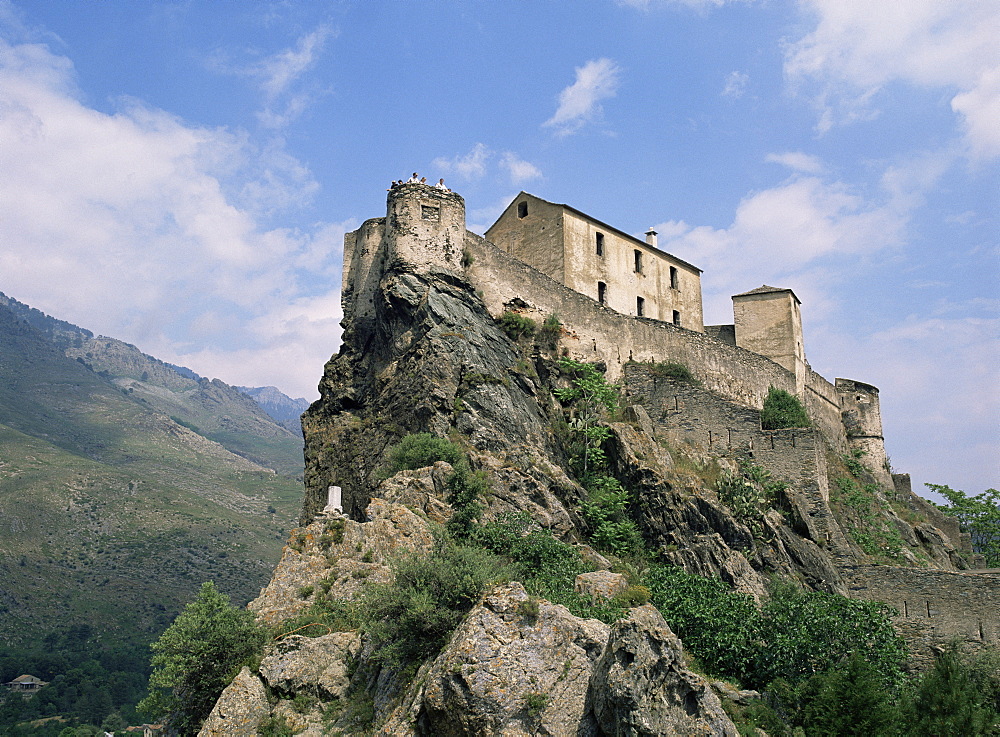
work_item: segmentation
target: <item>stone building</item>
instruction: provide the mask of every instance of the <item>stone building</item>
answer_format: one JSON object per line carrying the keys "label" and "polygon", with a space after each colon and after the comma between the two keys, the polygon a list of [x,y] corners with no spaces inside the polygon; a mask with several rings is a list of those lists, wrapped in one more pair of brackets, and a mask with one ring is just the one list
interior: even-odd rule
{"label": "stone building", "polygon": [[564,285],[622,314],[656,319],[699,332],[704,330],[703,324],[700,269],[685,261],[658,249],[655,231],[650,230],[643,241],[567,205],[552,203],[522,191],[485,234],[486,239],[516,258]]}

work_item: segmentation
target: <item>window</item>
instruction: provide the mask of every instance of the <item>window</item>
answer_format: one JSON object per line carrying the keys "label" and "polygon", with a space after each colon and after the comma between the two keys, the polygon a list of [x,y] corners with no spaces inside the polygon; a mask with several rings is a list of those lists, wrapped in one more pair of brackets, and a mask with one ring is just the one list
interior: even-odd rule
{"label": "window", "polygon": [[637,297],[637,303],[636,301],[637,309],[637,316],[642,317],[644,316],[644,308],[645,300],[641,297]]}
{"label": "window", "polygon": [[421,205],[421,216],[423,220],[440,221],[440,208],[426,205]]}
{"label": "window", "polygon": [[598,300],[601,305],[606,304],[606,293],[607,287],[606,283],[602,282],[598,282],[597,286]]}
{"label": "window", "polygon": [[681,326],[681,315],[679,311],[675,310],[672,313],[672,320],[673,324],[677,326]]}
{"label": "window", "polygon": [[642,252],[638,250],[634,250],[634,271],[637,273],[642,273],[643,270],[642,265]]}
{"label": "window", "polygon": [[517,214],[518,218],[523,218],[527,216],[528,212],[528,203],[525,201],[521,201],[523,202],[518,203],[517,210]]}
{"label": "window", "polygon": [[676,267],[672,266],[670,268],[670,288],[674,289],[678,289],[678,271]]}
{"label": "window", "polygon": [[604,234],[600,232],[596,232],[596,254],[599,256],[604,256]]}

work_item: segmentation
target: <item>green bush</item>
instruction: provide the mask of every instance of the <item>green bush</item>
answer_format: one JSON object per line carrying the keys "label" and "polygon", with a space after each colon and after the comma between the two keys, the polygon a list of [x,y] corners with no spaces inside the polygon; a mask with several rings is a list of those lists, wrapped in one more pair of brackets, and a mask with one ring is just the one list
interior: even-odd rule
{"label": "green bush", "polygon": [[413,470],[433,465],[436,461],[444,461],[454,466],[464,459],[464,453],[459,447],[450,441],[425,432],[408,435],[390,450],[387,465],[384,472],[386,478],[402,470]]}
{"label": "green bush", "polygon": [[803,729],[806,734],[829,735],[898,735],[901,716],[894,692],[886,687],[876,669],[859,654],[855,652],[841,664],[810,676],[796,686],[780,680],[771,685],[770,695],[793,726]]}
{"label": "green bush", "polygon": [[995,698],[998,692],[983,688],[991,679],[996,685],[997,673],[984,673],[964,659],[956,648],[952,647],[937,658],[933,667],[917,681],[913,692],[904,709],[904,720],[908,727],[907,733],[915,737],[925,735],[959,735],[974,737],[981,735],[994,735],[1000,732]]}
{"label": "green bush", "polygon": [[500,327],[512,340],[516,341],[522,338],[530,338],[534,336],[537,329],[536,323],[531,319],[514,312],[507,311],[503,313],[497,321]]}
{"label": "green bush", "polygon": [[165,718],[169,726],[184,734],[196,734],[201,723],[208,715],[222,690],[233,678],[241,665],[262,647],[266,636],[250,612],[232,606],[227,597],[220,593],[210,581],[202,585],[199,596],[186,607],[151,647],[154,653],[151,663],[153,670],[149,680],[150,695],[140,703],[139,708],[155,718]]}
{"label": "green bush", "polygon": [[539,331],[539,342],[550,349],[555,349],[562,334],[562,324],[557,315],[551,314],[545,318]]}
{"label": "green bush", "polygon": [[602,476],[588,479],[587,486],[591,496],[581,506],[582,516],[590,528],[589,540],[599,550],[622,556],[636,555],[642,550],[643,541],[637,525],[627,514],[627,509],[631,495],[617,480],[609,476]]}
{"label": "green bush", "polygon": [[769,430],[788,428],[808,427],[811,423],[803,405],[796,397],[786,391],[770,387],[761,412],[761,421],[762,429]]}
{"label": "green bush", "polygon": [[418,662],[439,652],[463,617],[472,607],[489,585],[508,578],[508,570],[497,557],[481,549],[459,545],[443,538],[429,556],[414,553],[398,557],[391,564],[395,579],[390,583],[371,585],[362,595],[359,610],[362,628],[375,644],[374,660],[388,665],[399,666]]}
{"label": "green bush", "polygon": [[825,671],[845,661],[853,654],[862,654],[886,687],[896,686],[902,679],[901,665],[906,655],[905,645],[891,624],[892,607],[878,602],[856,600],[830,593],[805,591],[790,583],[778,583],[773,586],[769,601],[763,606],[760,634],[762,645],[756,659],[753,677],[756,684],[763,685],[780,678],[795,684],[815,673]]}
{"label": "green bush", "polygon": [[661,378],[670,378],[676,380],[694,384],[699,383],[687,366],[681,363],[680,362],[660,362],[652,364],[650,371],[655,376]]}
{"label": "green bush", "polygon": [[644,574],[643,582],[651,592],[651,602],[661,613],[671,628],[683,641],[686,649],[695,655],[710,674],[748,681],[756,660],[762,624],[760,614],[751,597],[735,592],[722,580],[690,574],[679,568],[660,564],[651,564]]}

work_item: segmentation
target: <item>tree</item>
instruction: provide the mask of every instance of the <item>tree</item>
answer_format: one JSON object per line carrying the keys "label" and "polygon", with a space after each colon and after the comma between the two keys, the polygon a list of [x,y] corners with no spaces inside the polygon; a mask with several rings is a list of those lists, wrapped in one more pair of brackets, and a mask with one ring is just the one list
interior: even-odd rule
{"label": "tree", "polygon": [[151,645],[154,654],[151,660],[153,670],[149,682],[150,694],[138,707],[155,718],[166,718],[169,725],[185,735],[197,733],[200,724],[208,715],[222,690],[232,680],[241,664],[258,651],[263,645],[265,633],[256,623],[251,613],[232,606],[227,597],[220,593],[211,582],[205,582],[194,602],[189,603],[156,642]]}
{"label": "tree", "polygon": [[935,505],[945,514],[957,518],[961,530],[970,534],[974,551],[985,556],[988,567],[1000,566],[1000,493],[995,489],[989,489],[976,496],[967,496],[963,491],[951,489],[949,486],[926,483],[927,487],[943,496],[948,502],[944,505]]}
{"label": "tree", "polygon": [[993,709],[988,699],[989,694],[982,694],[972,672],[956,648],[952,647],[937,658],[933,668],[920,679],[909,705],[909,713],[904,716],[911,735],[961,735],[971,737],[996,733],[994,729],[998,715]]}

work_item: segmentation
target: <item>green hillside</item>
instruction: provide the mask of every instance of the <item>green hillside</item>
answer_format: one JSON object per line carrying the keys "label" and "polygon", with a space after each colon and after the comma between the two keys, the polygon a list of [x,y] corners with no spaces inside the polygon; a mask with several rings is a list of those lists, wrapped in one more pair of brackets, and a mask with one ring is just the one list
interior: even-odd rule
{"label": "green hillside", "polygon": [[98,378],[117,387],[141,405],[164,414],[201,435],[219,443],[232,452],[286,476],[301,476],[303,462],[301,433],[291,431],[274,421],[251,397],[219,380],[195,379],[183,375],[167,364],[142,352],[134,346],[113,338],[93,335],[91,331],[53,317],[0,293],[0,307],[6,307],[21,321],[32,327],[62,354],[98,374]]}
{"label": "green hillside", "polygon": [[[213,580],[238,603],[252,598],[267,580],[301,503],[301,483],[234,453],[162,412],[135,389],[123,388],[63,352],[39,332],[0,306],[0,643],[18,645],[72,626],[87,624],[106,637],[150,639],[162,629],[205,580]],[[226,421],[234,437],[240,434],[244,416]],[[266,448],[268,439],[257,435],[246,444]],[[210,397],[217,387],[209,385],[203,394]]]}

